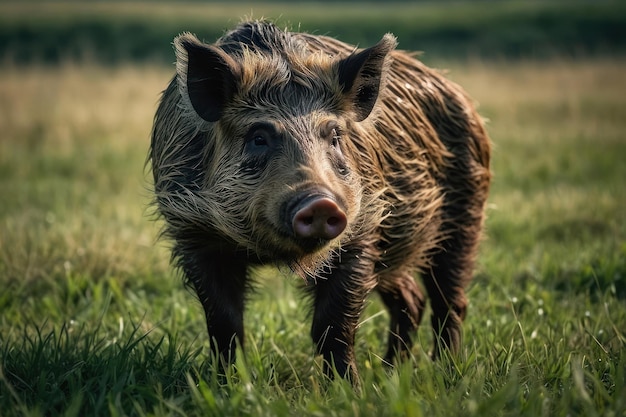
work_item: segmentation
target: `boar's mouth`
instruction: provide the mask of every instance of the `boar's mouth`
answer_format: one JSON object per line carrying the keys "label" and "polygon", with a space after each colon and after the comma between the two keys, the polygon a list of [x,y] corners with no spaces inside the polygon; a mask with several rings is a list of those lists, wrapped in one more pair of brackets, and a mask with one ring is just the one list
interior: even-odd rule
{"label": "boar's mouth", "polygon": [[327,246],[330,240],[321,239],[297,239],[295,240],[301,251],[305,253],[313,253],[318,251]]}
{"label": "boar's mouth", "polygon": [[344,211],[331,193],[317,191],[309,192],[300,193],[283,203],[281,210],[281,216],[284,228],[299,250],[305,253],[309,253],[317,251],[342,234],[347,225],[347,217]]}

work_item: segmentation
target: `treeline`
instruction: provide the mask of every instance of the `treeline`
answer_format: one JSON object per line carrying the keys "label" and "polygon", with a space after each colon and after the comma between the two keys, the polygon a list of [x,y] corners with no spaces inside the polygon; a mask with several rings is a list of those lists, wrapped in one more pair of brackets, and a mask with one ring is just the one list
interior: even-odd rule
{"label": "treeline", "polygon": [[[263,18],[278,16],[278,23],[299,30],[334,36],[355,44],[369,45],[377,41],[385,32],[393,32],[398,38],[402,49],[425,51],[425,59],[482,57],[487,58],[542,58],[556,56],[623,55],[626,51],[626,2],[617,1],[529,2],[494,1],[480,2],[465,1],[436,3],[387,3],[383,5],[342,3],[325,4],[313,3],[275,5],[262,14]],[[245,15],[253,11],[252,5],[236,7],[227,3],[132,2],[94,2],[101,7],[89,7],[82,3],[0,3],[0,60],[21,64],[35,62],[52,64],[67,60],[86,60],[114,64],[127,61],[170,63],[173,57],[170,40],[181,31],[192,31],[207,41],[213,41]]]}

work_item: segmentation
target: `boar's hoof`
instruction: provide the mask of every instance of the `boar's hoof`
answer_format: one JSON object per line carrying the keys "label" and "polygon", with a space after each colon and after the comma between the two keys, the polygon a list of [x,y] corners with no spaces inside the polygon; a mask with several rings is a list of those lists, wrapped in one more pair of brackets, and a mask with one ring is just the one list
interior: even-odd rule
{"label": "boar's hoof", "polygon": [[347,223],[347,217],[343,210],[338,206],[336,202],[327,197],[316,196],[315,198],[305,200],[305,202],[299,206],[292,219],[293,232],[297,238],[306,239],[314,239],[331,240],[337,237],[345,230]]}

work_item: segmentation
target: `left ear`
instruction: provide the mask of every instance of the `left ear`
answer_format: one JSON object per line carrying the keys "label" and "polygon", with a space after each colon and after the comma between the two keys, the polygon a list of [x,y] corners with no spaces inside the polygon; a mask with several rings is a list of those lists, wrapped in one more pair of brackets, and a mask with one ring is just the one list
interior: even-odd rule
{"label": "left ear", "polygon": [[206,121],[215,122],[221,118],[224,109],[235,93],[240,79],[241,70],[238,63],[221,49],[213,45],[208,45],[201,42],[193,35],[184,33],[175,38],[174,43],[176,49],[177,63],[177,73],[179,90],[185,104],[190,103],[196,114]]}
{"label": "left ear", "polygon": [[386,34],[377,44],[372,47],[354,53],[338,61],[336,65],[339,81],[342,91],[346,97],[352,104],[357,117],[357,121],[361,121],[367,118],[371,112],[375,104],[379,94],[385,71],[385,64],[386,56],[396,47],[397,43],[395,37],[390,34]]}

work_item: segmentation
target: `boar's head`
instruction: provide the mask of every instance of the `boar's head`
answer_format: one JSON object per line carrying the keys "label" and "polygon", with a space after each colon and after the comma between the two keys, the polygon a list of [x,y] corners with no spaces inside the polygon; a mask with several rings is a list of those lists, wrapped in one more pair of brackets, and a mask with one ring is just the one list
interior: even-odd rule
{"label": "boar's head", "polygon": [[205,140],[200,191],[196,198],[210,230],[223,244],[230,245],[261,262],[285,262],[306,274],[312,274],[331,257],[339,254],[343,245],[361,230],[370,195],[364,191],[360,155],[359,135],[372,128],[377,100],[384,85],[388,54],[396,45],[395,39],[388,34],[374,47],[331,57],[328,53],[309,51],[303,41],[284,42],[280,45],[258,48],[253,45],[241,45],[236,51],[206,44],[189,34],[184,34],[175,39],[177,55],[177,79],[183,111]]}

